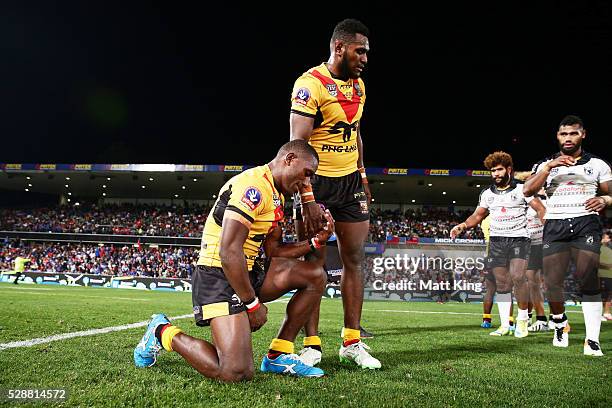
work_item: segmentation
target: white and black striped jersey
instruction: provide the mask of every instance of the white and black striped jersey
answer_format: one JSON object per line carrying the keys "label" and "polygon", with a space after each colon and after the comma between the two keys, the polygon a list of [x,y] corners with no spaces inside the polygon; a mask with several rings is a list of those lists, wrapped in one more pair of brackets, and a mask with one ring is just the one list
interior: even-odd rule
{"label": "white and black striped jersey", "polygon": [[[538,245],[542,244],[543,240],[543,232],[544,226],[542,222],[539,218],[536,211],[532,208],[528,207],[526,215],[527,219],[527,228],[529,232],[531,240],[531,245]],[[546,207],[546,200],[541,199],[542,204]]]}
{"label": "white and black striped jersey", "polygon": [[530,237],[527,227],[527,220],[526,215],[528,204],[532,199],[531,197],[525,197],[523,191],[524,184],[512,180],[510,186],[504,190],[499,190],[494,184],[480,192],[479,206],[488,210],[490,214],[490,237]]}
{"label": "white and black striped jersey", "polygon": [[[612,180],[612,170],[607,162],[591,154],[584,151],[582,155],[574,166],[561,166],[551,169],[544,186],[547,197],[547,210],[545,219],[564,219],[596,214],[596,212],[586,210],[585,203],[588,199],[595,197],[600,183]],[[555,159],[560,153],[556,154],[535,164],[532,170],[532,174],[539,172],[545,164]]]}

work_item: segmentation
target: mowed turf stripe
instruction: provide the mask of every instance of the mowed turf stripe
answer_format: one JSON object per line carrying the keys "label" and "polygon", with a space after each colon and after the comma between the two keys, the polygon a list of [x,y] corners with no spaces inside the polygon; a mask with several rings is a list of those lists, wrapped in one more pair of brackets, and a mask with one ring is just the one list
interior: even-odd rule
{"label": "mowed turf stripe", "polygon": [[[80,337],[90,336],[94,335],[126,330],[136,328],[147,326],[149,322],[148,320],[124,325],[96,329],[92,329],[81,331],[54,335],[46,337],[6,343],[0,343],[0,351],[12,348],[29,347],[40,344]],[[192,313],[168,318],[172,321],[175,320],[193,317]],[[289,299],[281,298],[266,304],[288,302]]]}

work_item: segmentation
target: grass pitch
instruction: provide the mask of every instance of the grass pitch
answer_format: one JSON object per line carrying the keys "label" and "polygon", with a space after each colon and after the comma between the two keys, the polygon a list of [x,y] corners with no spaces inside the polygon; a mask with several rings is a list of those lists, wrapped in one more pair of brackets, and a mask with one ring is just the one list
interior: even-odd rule
{"label": "grass pitch", "polygon": [[[299,379],[259,373],[258,366],[284,315],[285,303],[269,304],[269,321],[253,338],[257,371],[253,382],[228,385],[203,378],[175,353],[163,353],[156,366],[149,369],[137,369],[132,362],[132,352],[144,331],[144,327],[0,351],[0,388],[66,388],[69,394],[62,406],[187,406],[225,407],[348,406],[362,407],[415,406],[486,406],[591,407],[612,405],[612,322],[602,322],[601,342],[606,356],[599,358],[582,356],[584,325],[580,308],[571,308],[568,314],[572,329],[569,349],[552,348],[552,333],[537,333],[523,339],[489,337],[490,330],[480,328],[481,304],[378,302],[364,303],[363,324],[377,336],[368,341],[374,355],[382,361],[383,368],[375,372],[340,365],[337,355],[342,317],[342,301],[325,299],[322,303],[321,323],[324,357],[320,366],[328,375],[320,379]],[[33,285],[0,284],[0,344],[147,320],[152,313],[163,312],[171,317],[191,313],[191,294]],[[191,335],[210,339],[210,329],[197,328],[188,317],[174,322]],[[48,406],[56,403],[28,402],[19,405]],[[14,401],[2,400],[2,405],[18,405]],[[302,342],[299,337],[295,346],[298,351]]]}

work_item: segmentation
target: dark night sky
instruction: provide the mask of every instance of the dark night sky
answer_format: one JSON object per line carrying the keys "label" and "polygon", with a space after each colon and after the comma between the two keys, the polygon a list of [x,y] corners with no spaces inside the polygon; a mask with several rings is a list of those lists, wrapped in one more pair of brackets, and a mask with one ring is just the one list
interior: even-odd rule
{"label": "dark night sky", "polygon": [[229,1],[227,7],[201,5],[136,3],[123,4],[108,2],[78,2],[60,5],[42,2],[37,6],[0,5],[1,93],[0,162],[97,163],[207,163],[258,164],[269,160],[288,136],[289,98],[293,82],[303,71],[329,58],[328,41],[335,23],[345,17],[359,18],[371,28],[369,65],[364,75],[368,96],[362,126],[367,166],[435,168],[480,168],[483,156],[500,148],[514,154],[517,167],[528,169],[532,163],[556,150],[555,131],[560,119],[569,112],[583,116],[589,133],[585,148],[609,161],[612,129],[612,13],[606,1],[580,2],[568,8],[558,1],[492,6],[485,3],[449,6],[436,2],[425,8],[417,8],[409,1],[405,13],[376,1],[376,6],[345,3],[335,11],[324,3],[295,3],[279,11],[263,2],[245,6]]}

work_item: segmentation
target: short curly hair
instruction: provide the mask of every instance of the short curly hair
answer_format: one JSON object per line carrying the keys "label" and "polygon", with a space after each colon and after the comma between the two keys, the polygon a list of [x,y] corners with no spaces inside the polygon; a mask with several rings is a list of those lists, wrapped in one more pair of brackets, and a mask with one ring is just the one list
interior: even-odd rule
{"label": "short curly hair", "polygon": [[501,164],[504,167],[513,167],[513,161],[511,155],[505,152],[501,151],[497,151],[490,154],[485,158],[484,163],[485,168],[489,170],[494,167]]}
{"label": "short curly hair", "polygon": [[331,39],[332,44],[336,40],[341,40],[347,42],[354,40],[356,34],[361,34],[366,37],[369,37],[370,33],[368,28],[361,21],[354,19],[348,19],[340,21],[335,27]]}

